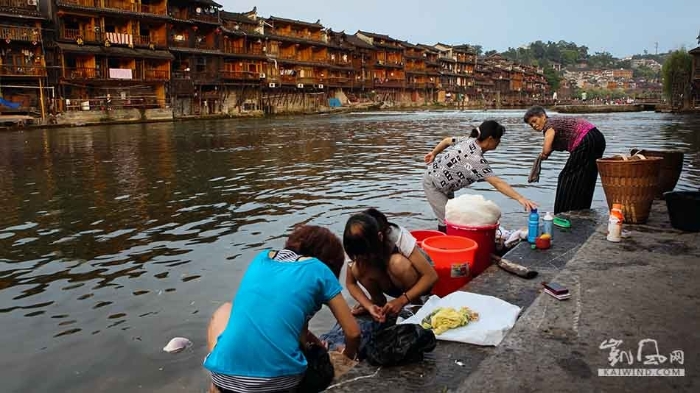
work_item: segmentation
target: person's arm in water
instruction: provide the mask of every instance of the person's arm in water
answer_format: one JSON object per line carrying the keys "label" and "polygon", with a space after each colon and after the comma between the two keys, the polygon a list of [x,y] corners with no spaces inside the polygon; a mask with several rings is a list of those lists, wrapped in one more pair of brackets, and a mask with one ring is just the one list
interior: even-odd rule
{"label": "person's arm in water", "polygon": [[361,339],[361,331],[358,324],[342,294],[340,293],[332,298],[327,304],[343,331],[345,336],[345,346],[342,352],[345,356],[351,359],[356,359],[359,350]]}
{"label": "person's arm in water", "polygon": [[431,163],[435,158],[439,154],[445,149],[453,144],[456,138],[451,137],[447,137],[442,140],[431,152],[425,155],[424,160],[427,164]]}
{"label": "person's arm in water", "polygon": [[381,308],[373,303],[366,295],[358,283],[357,280],[352,272],[352,268],[348,266],[346,274],[346,286],[351,296],[366,310],[367,310],[374,319],[379,322],[384,322],[384,315]]}
{"label": "person's arm in water", "polygon": [[552,147],[556,132],[553,128],[550,128],[545,131],[543,147],[542,152],[540,156],[544,159],[547,159],[554,149]]}
{"label": "person's arm in water", "polygon": [[404,306],[417,299],[421,296],[428,293],[433,286],[438,281],[438,276],[434,268],[430,264],[423,254],[416,245],[408,259],[413,267],[419,273],[419,278],[415,285],[407,290],[404,294],[386,304],[382,309],[385,314],[390,314],[395,315],[399,313]]}
{"label": "person's arm in water", "polygon": [[491,176],[486,178],[486,181],[503,194],[519,202],[525,209],[529,211],[537,207],[537,204],[525,198],[511,187],[508,183],[501,179],[497,176]]}

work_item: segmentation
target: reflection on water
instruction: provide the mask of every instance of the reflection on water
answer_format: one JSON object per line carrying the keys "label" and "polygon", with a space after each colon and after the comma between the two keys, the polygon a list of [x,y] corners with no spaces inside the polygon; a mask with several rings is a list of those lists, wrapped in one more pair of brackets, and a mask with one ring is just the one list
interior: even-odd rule
{"label": "reflection on water", "polygon": [[[222,301],[230,299],[251,256],[263,248],[280,246],[292,225],[301,222],[327,226],[340,234],[348,214],[372,205],[384,210],[396,221],[410,228],[429,228],[435,224],[420,185],[423,155],[445,136],[464,133],[469,125],[491,118],[504,122],[508,130],[499,150],[487,153],[497,173],[547,210],[552,208],[556,177],[567,156],[557,152],[544,165],[540,184],[527,185],[526,180],[532,161],[540,149],[541,138],[522,122],[520,110],[483,112],[429,112],[360,114],[264,120],[165,123],[157,124],[45,130],[0,134],[0,324],[4,327],[0,341],[6,353],[0,357],[1,373],[12,376],[10,390],[37,391],[36,385],[73,390],[125,391],[137,386],[198,386],[202,380],[199,366],[204,354],[204,331],[209,314]],[[630,148],[681,149],[687,153],[680,190],[700,187],[700,119],[650,113],[591,115],[589,119],[607,136],[608,155],[628,152]],[[517,205],[481,183],[471,188],[498,202],[503,209],[505,226],[523,226],[527,218]],[[191,355],[164,356],[159,349],[174,335],[186,335],[201,344]],[[153,377],[165,364],[175,373]],[[597,205],[605,203],[600,188],[594,197]],[[317,328],[328,324],[327,316],[316,320]]]}

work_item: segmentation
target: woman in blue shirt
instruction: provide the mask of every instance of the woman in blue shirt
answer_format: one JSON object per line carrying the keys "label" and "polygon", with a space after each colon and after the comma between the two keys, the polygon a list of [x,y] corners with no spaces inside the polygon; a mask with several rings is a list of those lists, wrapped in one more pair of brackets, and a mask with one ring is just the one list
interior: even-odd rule
{"label": "woman in blue shirt", "polygon": [[308,322],[323,304],[327,305],[344,331],[346,345],[342,350],[343,355],[355,359],[360,343],[360,330],[342,294],[338,279],[344,260],[344,252],[340,240],[327,229],[315,226],[302,226],[295,230],[287,240],[283,250],[275,251],[266,250],[257,255],[246,270],[232,305],[228,303],[220,307],[212,318],[208,331],[209,354],[205,360],[204,367],[210,371],[214,387],[223,393],[232,392],[267,392],[292,391],[299,386],[308,364],[301,347],[311,344],[323,345],[317,337],[308,330]]}

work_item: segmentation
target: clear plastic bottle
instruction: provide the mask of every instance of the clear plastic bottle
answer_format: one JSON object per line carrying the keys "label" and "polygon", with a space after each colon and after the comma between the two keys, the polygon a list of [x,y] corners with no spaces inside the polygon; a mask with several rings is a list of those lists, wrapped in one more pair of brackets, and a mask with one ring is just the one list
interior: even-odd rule
{"label": "clear plastic bottle", "polygon": [[539,235],[539,219],[540,217],[536,208],[531,210],[528,221],[528,243],[534,243]]}
{"label": "clear plastic bottle", "polygon": [[546,213],[543,219],[544,225],[543,229],[543,233],[548,234],[551,236],[553,235],[553,222],[554,216],[550,213],[552,212],[546,212]]}

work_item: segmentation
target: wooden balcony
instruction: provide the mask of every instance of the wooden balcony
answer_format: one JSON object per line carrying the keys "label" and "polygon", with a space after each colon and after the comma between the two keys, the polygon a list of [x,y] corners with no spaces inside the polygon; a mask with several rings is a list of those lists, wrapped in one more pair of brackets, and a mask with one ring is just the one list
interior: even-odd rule
{"label": "wooden balcony", "polygon": [[254,81],[260,81],[260,73],[256,72],[238,71],[225,70],[221,70],[220,75],[222,79],[231,80]]}
{"label": "wooden balcony", "polygon": [[333,58],[329,57],[323,60],[323,62],[334,65],[345,66],[349,67],[352,66],[352,57],[350,56],[346,56],[346,60],[343,60],[342,56]]}
{"label": "wooden balcony", "polygon": [[0,38],[4,39],[8,39],[13,41],[34,42],[42,42],[42,38],[40,29],[29,27],[25,27],[4,25],[0,25]]}
{"label": "wooden balcony", "polygon": [[353,78],[332,76],[328,78],[327,79],[326,83],[331,87],[351,87],[353,83]]}
{"label": "wooden balcony", "polygon": [[167,71],[147,68],[143,68],[137,65],[137,69],[132,70],[132,79],[110,78],[108,70],[104,70],[99,68],[89,68],[85,67],[67,68],[63,69],[63,78],[70,80],[118,80],[122,81],[126,80],[145,81],[165,81],[170,80],[170,73]]}
{"label": "wooden balcony", "polygon": [[139,4],[130,0],[104,0],[103,4],[101,0],[57,0],[58,5],[70,5],[100,9],[109,9],[136,13],[140,13],[165,16],[167,13],[167,9],[164,2],[158,5],[146,4]]}
{"label": "wooden balcony", "polygon": [[217,12],[215,15],[200,13],[199,14],[195,12],[191,12],[189,13],[191,21],[192,20],[199,21],[218,24],[219,22],[219,16]]}
{"label": "wooden balcony", "polygon": [[375,78],[374,82],[374,86],[378,88],[382,87],[389,88],[400,88],[404,87],[405,83],[404,79],[383,79]]}
{"label": "wooden balcony", "polygon": [[147,81],[165,81],[170,79],[170,73],[169,71],[153,69],[144,69],[143,74],[143,79]]}
{"label": "wooden balcony", "polygon": [[27,0],[0,0],[0,8],[9,8],[19,10],[23,10],[32,11],[36,13],[38,11],[36,5],[30,5]]}
{"label": "wooden balcony", "polygon": [[208,71],[204,72],[190,71],[189,72],[183,71],[177,71],[172,73],[172,80],[190,80],[196,82],[200,84],[215,83],[219,78],[219,72],[212,72]]}
{"label": "wooden balcony", "polygon": [[171,40],[170,42],[170,46],[182,48],[186,48],[206,50],[218,50],[217,46],[212,43],[211,45],[205,41],[192,43],[190,40],[179,41]]}
{"label": "wooden balcony", "polygon": [[151,44],[153,44],[157,46],[166,46],[166,41],[163,39],[159,39],[155,38],[145,35],[135,35],[137,36],[133,36],[133,42],[135,46],[147,46]]}
{"label": "wooden balcony", "polygon": [[225,45],[223,49],[224,53],[234,54],[249,55],[256,55],[260,56],[265,55],[261,48],[247,48],[239,46],[231,46]]}
{"label": "wooden balcony", "polygon": [[319,77],[297,77],[297,83],[300,84],[308,85],[321,84],[325,83],[325,78]]}
{"label": "wooden balcony", "polygon": [[103,79],[103,74],[100,69],[96,68],[78,67],[73,68],[63,68],[63,78],[71,80],[90,80]]}
{"label": "wooden balcony", "polygon": [[0,65],[0,75],[6,77],[41,77],[46,76],[46,68],[43,66],[34,66]]}
{"label": "wooden balcony", "polygon": [[60,38],[67,40],[76,41],[80,38],[85,42],[103,42],[103,37],[101,33],[97,33],[92,30],[88,30],[72,29],[65,28],[60,31]]}

